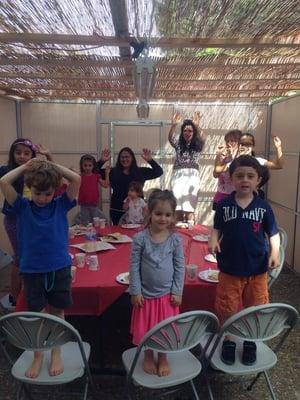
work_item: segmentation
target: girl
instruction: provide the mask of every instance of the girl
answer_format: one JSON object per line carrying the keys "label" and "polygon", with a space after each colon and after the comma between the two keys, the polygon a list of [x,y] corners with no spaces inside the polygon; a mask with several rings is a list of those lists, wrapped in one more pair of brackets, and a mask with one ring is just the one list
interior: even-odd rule
{"label": "girl", "polygon": [[[148,201],[149,220],[146,229],[136,234],[133,239],[130,268],[130,281],[129,290],[133,307],[131,326],[131,332],[133,336],[133,343],[137,345],[147,331],[162,320],[179,313],[179,307],[181,303],[184,280],[184,258],[182,244],[179,236],[174,231],[176,200],[171,191],[156,189],[151,194]],[[155,363],[153,351],[145,349],[143,367],[146,373],[167,376],[170,372],[166,354],[158,353],[157,363]]]}
{"label": "girl", "polygon": [[243,133],[240,139],[239,146],[239,155],[250,155],[254,156],[261,165],[265,166],[270,169],[282,169],[284,160],[283,161],[283,156],[281,140],[278,136],[272,136],[273,143],[276,149],[276,156],[275,160],[269,160],[259,157],[255,157],[255,140],[254,136],[250,133]]}
{"label": "girl", "polygon": [[[7,165],[0,166],[0,177],[1,177],[10,171],[24,164],[32,158],[36,157],[37,153],[44,155],[50,162],[52,159],[50,152],[41,145],[34,145],[30,139],[22,138],[18,138],[12,143],[9,152],[8,161]],[[11,207],[5,199],[2,210],[4,216],[4,226],[13,250],[15,263],[12,265],[11,276],[11,285],[9,299],[11,304],[14,306],[21,287],[21,279],[19,273],[17,250],[16,216],[11,211]],[[24,183],[24,177],[22,175],[12,184],[17,193],[25,197],[30,198],[30,191]]]}
{"label": "girl", "polygon": [[124,219],[125,223],[140,224],[144,222],[146,211],[146,203],[143,198],[143,191],[141,183],[133,181],[129,184],[128,197],[124,200],[123,209],[126,210],[125,218]]}
{"label": "girl", "polygon": [[81,183],[79,193],[78,199],[78,203],[80,206],[80,215],[81,223],[85,225],[93,221],[93,217],[103,217],[98,205],[100,196],[99,189],[100,185],[107,188],[109,184],[109,173],[110,169],[108,166],[105,170],[105,180],[102,180],[101,176],[97,172],[97,165],[96,160],[91,154],[86,154],[81,157],[80,162]]}
{"label": "girl", "polygon": [[179,112],[175,112],[172,118],[172,124],[169,133],[168,138],[171,145],[175,149],[176,155],[171,183],[172,190],[177,200],[177,219],[180,221],[194,221],[194,212],[197,205],[198,198],[198,194],[200,187],[199,164],[199,158],[205,142],[203,131],[199,131],[200,114],[195,112],[193,120],[184,120],[181,129],[180,137],[176,137],[175,132],[178,123],[181,121],[182,117]]}
{"label": "girl", "polygon": [[236,157],[238,153],[239,143],[242,132],[236,129],[237,130],[232,130],[227,133],[224,138],[226,146],[225,147],[221,146],[218,150],[215,160],[213,175],[216,178],[218,178],[218,182],[217,191],[214,196],[213,201],[213,210],[216,210],[217,205],[220,200],[229,196],[234,189],[233,185],[232,185],[229,173],[229,167],[232,161]]}

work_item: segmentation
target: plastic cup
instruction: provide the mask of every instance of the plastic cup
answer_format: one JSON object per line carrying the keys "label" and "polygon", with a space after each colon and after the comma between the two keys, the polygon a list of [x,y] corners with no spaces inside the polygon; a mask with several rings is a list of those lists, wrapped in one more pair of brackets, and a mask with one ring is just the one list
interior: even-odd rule
{"label": "plastic cup", "polygon": [[76,253],[75,256],[76,261],[78,269],[79,268],[84,268],[85,264],[85,254],[83,253]]}
{"label": "plastic cup", "polygon": [[99,219],[99,225],[101,229],[104,229],[106,224],[106,220],[104,219]]}
{"label": "plastic cup", "polygon": [[76,266],[73,266],[72,264],[71,269],[71,275],[72,283],[74,283],[76,279],[76,270],[77,270]]}
{"label": "plastic cup", "polygon": [[89,258],[89,270],[95,271],[96,269],[97,271],[99,266],[98,259],[97,255],[91,255]]}
{"label": "plastic cup", "polygon": [[99,227],[100,225],[100,218],[98,217],[94,217],[93,219],[93,223],[95,227]]}
{"label": "plastic cup", "polygon": [[188,280],[191,281],[195,281],[197,277],[197,274],[198,266],[194,264],[188,264],[186,267],[186,271]]}
{"label": "plastic cup", "polygon": [[190,230],[192,230],[194,226],[194,221],[190,220],[191,221],[187,221],[189,231]]}

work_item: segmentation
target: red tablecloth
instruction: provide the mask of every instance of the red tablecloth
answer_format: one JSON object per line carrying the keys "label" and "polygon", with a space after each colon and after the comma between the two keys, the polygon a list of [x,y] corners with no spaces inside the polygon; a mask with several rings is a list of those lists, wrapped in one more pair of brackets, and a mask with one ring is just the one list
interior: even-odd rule
{"label": "red tablecloth", "polygon": [[[121,273],[128,271],[131,243],[126,243],[122,244],[114,244],[116,250],[101,251],[97,253],[100,267],[98,271],[90,271],[87,267],[83,268],[77,268],[76,279],[72,286],[73,307],[65,311],[69,315],[100,315],[124,293],[128,289],[127,285],[123,285],[116,282],[116,276]],[[197,278],[196,281],[191,282],[186,279],[183,296],[183,303],[180,311],[186,311],[200,309],[214,311],[214,304],[216,284],[205,282]],[[209,268],[216,269],[216,264],[211,263],[204,260],[204,256],[208,253],[207,247],[207,243],[193,240],[193,236],[200,233],[208,233],[207,227],[201,226],[195,226],[194,230],[182,229],[177,230],[182,235],[185,259],[186,264],[194,264],[198,265],[198,272]],[[99,230],[100,235],[110,232],[119,232],[132,237],[139,229],[126,229],[116,226]],[[24,310],[24,300],[23,295],[20,295],[18,300],[17,311]],[[79,236],[71,240],[71,244],[81,243],[85,241],[83,236]],[[74,254],[80,250],[70,246],[70,253]]]}

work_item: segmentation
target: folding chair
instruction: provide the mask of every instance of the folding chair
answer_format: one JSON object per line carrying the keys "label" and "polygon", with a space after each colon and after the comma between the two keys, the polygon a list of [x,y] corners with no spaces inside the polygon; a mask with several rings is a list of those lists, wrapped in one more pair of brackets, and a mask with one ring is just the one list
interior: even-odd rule
{"label": "folding chair", "polygon": [[278,267],[277,268],[269,269],[268,272],[268,288],[270,289],[273,284],[278,277],[282,270],[284,264],[285,258],[285,251],[283,246],[281,244],[280,246],[280,263]]}
{"label": "folding chair", "polygon": [[[5,294],[0,300],[0,307],[3,312],[6,313],[14,311],[15,307],[13,306],[9,300],[9,294]],[[0,270],[4,269],[5,268],[10,265],[13,261],[13,260],[12,256],[11,256],[0,249]]]}
{"label": "folding chair", "polygon": [[[83,399],[86,400],[88,391],[88,385],[90,382],[94,397],[96,400],[95,389],[88,363],[88,359],[90,354],[90,345],[82,340],[77,330],[70,324],[64,320],[55,316],[46,313],[28,312],[18,312],[3,316],[0,320],[0,333],[8,343],[20,349],[25,350],[14,363],[9,354],[5,351],[8,361],[12,366],[11,372],[14,377],[20,384],[17,391],[17,400],[22,399],[24,392],[31,397],[29,390],[29,385],[59,385],[71,382],[78,378],[85,377],[85,382],[83,394]],[[62,374],[55,376],[49,376],[48,369],[50,358],[51,348],[61,346],[61,354],[64,365],[64,370]],[[34,379],[25,377],[25,371],[31,363],[33,358],[32,351],[43,351],[44,353],[42,368],[38,377]]]}
{"label": "folding chair", "polygon": [[286,232],[282,227],[278,227],[280,237],[280,241],[281,247],[282,245],[284,250],[285,250],[287,245],[288,239],[287,233]]}
{"label": "folding chair", "polygon": [[[202,311],[191,311],[167,319],[161,322],[151,329],[143,338],[139,346],[126,350],[122,356],[123,361],[127,374],[127,393],[129,398],[132,398],[132,386],[137,385],[152,389],[161,389],[173,387],[188,382],[190,382],[195,398],[199,399],[193,380],[201,371],[202,367],[201,363],[189,350],[198,344],[203,336],[207,337],[205,349],[219,328],[218,318],[213,313]],[[168,353],[168,360],[170,367],[170,375],[162,377],[148,374],[143,370],[143,350],[150,349],[155,352]]]}
{"label": "folding chair", "polygon": [[[247,390],[251,390],[253,386],[262,373],[265,378],[273,400],[277,400],[267,371],[277,363],[277,355],[287,337],[296,324],[298,317],[298,313],[296,309],[290,305],[278,303],[271,304],[256,306],[245,309],[228,319],[221,328],[219,333],[206,353],[208,362],[216,369],[231,375],[245,375],[256,374],[256,377],[248,387]],[[225,334],[234,337],[236,344],[235,363],[232,365],[225,364],[221,359],[222,345]],[[245,340],[255,341],[257,348],[257,360],[253,365],[249,366],[242,363],[243,342]],[[279,336],[277,343],[273,349],[264,343],[264,342]],[[207,379],[210,398],[213,399],[211,387]]]}

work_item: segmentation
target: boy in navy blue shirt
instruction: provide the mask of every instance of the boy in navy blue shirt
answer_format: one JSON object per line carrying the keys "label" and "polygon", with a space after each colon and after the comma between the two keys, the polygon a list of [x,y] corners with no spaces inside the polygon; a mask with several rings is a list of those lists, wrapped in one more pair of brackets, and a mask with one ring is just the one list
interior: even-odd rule
{"label": "boy in navy blue shirt", "polygon": [[[261,166],[254,157],[246,155],[237,158],[230,164],[229,171],[232,182],[236,190],[230,196],[219,203],[214,218],[214,226],[209,244],[209,251],[217,254],[218,265],[220,270],[215,307],[222,324],[228,318],[239,311],[241,304],[246,307],[264,304],[268,303],[269,298],[268,294],[267,275],[268,268],[276,268],[279,264],[279,255],[280,239],[273,212],[269,204],[258,196],[256,191],[261,179]],[[233,364],[235,360],[235,343],[225,338],[222,349],[222,361],[228,364]],[[243,364],[252,365],[256,360],[256,344],[245,340],[243,355]],[[265,239],[266,234],[269,239],[269,247]]]}
{"label": "boy in navy blue shirt", "polygon": [[[48,313],[64,318],[64,309],[72,304],[71,293],[71,275],[70,270],[71,260],[68,251],[68,229],[67,212],[76,205],[75,198],[78,192],[80,184],[80,176],[67,168],[48,161],[37,160],[33,158],[24,164],[10,171],[0,179],[0,186],[6,200],[11,206],[11,210],[17,217],[18,250],[21,274],[23,278],[25,298],[29,311],[43,312],[48,304]],[[60,347],[52,349],[49,370],[51,377],[63,373],[63,365],[60,353]],[[35,351],[32,363],[24,374],[28,377],[34,379],[39,375],[43,360],[43,353]],[[25,174],[25,182],[31,192],[31,200],[23,197],[17,193],[13,186],[13,182]],[[70,183],[63,195],[58,197],[53,197],[60,184],[62,177],[66,178]]]}

